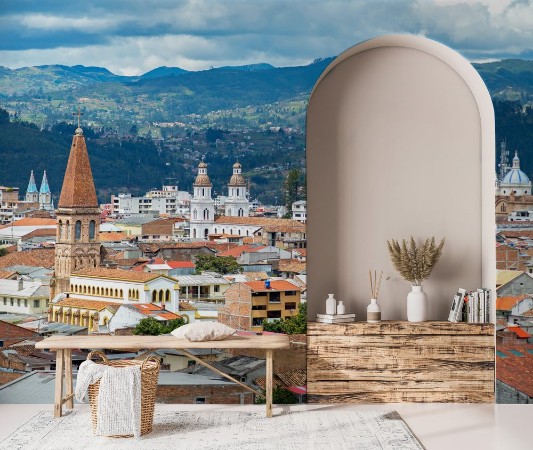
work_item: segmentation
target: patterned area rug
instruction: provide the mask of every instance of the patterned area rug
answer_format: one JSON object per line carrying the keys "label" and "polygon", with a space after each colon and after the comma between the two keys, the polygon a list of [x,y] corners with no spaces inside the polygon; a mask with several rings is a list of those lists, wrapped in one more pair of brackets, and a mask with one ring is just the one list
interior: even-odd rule
{"label": "patterned area rug", "polygon": [[92,435],[90,412],[73,410],[70,414],[55,420],[49,410],[40,412],[0,443],[1,450],[19,450],[122,449],[140,450],[161,449],[192,449],[211,450],[304,449],[411,450],[424,450],[422,446],[409,429],[398,413],[394,411],[331,411],[327,409],[285,413],[269,419],[265,418],[264,413],[207,411],[197,412],[182,411],[176,412],[169,411],[155,412],[153,432],[138,439],[130,438],[109,438]]}

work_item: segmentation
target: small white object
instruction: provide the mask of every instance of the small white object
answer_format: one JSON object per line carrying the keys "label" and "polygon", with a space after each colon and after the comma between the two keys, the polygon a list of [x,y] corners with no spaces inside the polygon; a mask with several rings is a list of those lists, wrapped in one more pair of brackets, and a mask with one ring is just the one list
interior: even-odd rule
{"label": "small white object", "polygon": [[182,339],[186,339],[194,342],[222,340],[234,334],[236,330],[221,323],[217,322],[195,322],[191,324],[184,325],[172,331],[171,334],[177,338]]}
{"label": "small white object", "polygon": [[428,308],[427,301],[427,297],[426,293],[422,291],[422,286],[412,286],[412,291],[408,294],[407,299],[407,320],[410,322],[419,322],[426,321],[428,316],[427,312]]}
{"label": "small white object", "polygon": [[334,294],[328,294],[328,298],[326,300],[326,314],[334,315],[336,312],[336,299],[334,298]]}
{"label": "small white object", "polygon": [[381,310],[379,304],[378,304],[376,299],[371,299],[371,303],[368,305],[367,310],[367,322],[372,323],[377,323],[381,321]]}
{"label": "small white object", "polygon": [[336,313],[339,314],[345,314],[345,304],[344,306],[343,301],[339,301],[337,307]]}

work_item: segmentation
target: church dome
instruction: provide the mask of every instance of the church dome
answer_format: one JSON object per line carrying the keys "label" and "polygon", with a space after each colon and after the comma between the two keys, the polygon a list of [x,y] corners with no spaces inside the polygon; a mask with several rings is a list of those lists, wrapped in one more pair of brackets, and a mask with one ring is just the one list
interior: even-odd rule
{"label": "church dome", "polygon": [[210,187],[212,186],[209,176],[206,174],[198,174],[196,178],[194,184],[196,186],[201,186]]}
{"label": "church dome", "polygon": [[530,183],[530,179],[528,177],[522,170],[518,169],[511,169],[504,177],[502,181],[502,184],[518,184],[516,185],[528,184]]}
{"label": "church dome", "polygon": [[207,168],[207,164],[203,161],[201,161],[198,166],[198,168]]}
{"label": "church dome", "polygon": [[241,164],[239,162],[235,162],[237,163],[234,163],[233,167],[234,169],[238,169],[242,168]]}
{"label": "church dome", "polygon": [[512,168],[507,173],[504,177],[501,184],[510,185],[520,185],[531,184],[530,180],[526,174],[520,169],[520,161],[516,151],[512,163]]}
{"label": "church dome", "polygon": [[242,175],[240,174],[233,174],[230,179],[229,184],[229,186],[246,186],[246,183]]}

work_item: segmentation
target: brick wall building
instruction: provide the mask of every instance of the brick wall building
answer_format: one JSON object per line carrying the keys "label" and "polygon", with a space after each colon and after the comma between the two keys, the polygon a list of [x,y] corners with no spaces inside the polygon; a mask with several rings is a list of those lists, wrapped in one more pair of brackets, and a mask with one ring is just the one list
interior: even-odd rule
{"label": "brick wall building", "polygon": [[39,334],[25,328],[0,320],[0,348],[8,346],[27,339],[30,340],[40,340],[42,339]]}

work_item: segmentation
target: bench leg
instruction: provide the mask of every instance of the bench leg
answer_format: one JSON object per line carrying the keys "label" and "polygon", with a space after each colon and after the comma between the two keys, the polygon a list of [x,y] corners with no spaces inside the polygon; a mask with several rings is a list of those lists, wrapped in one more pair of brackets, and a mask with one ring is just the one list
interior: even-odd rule
{"label": "bench leg", "polygon": [[62,417],[62,404],[63,392],[64,360],[64,350],[58,349],[56,352],[56,363],[55,386],[54,413],[54,417]]}
{"label": "bench leg", "polygon": [[272,402],[273,380],[273,350],[266,350],[266,417],[271,419],[272,415]]}
{"label": "bench leg", "polygon": [[74,409],[73,388],[72,363],[72,349],[64,350],[65,379],[66,389],[66,397],[67,399],[66,404],[66,408],[70,409]]}

